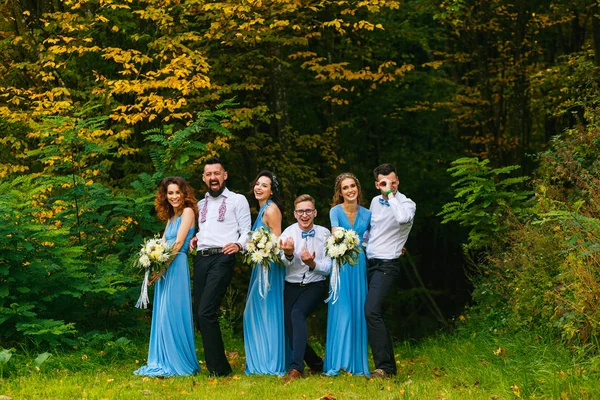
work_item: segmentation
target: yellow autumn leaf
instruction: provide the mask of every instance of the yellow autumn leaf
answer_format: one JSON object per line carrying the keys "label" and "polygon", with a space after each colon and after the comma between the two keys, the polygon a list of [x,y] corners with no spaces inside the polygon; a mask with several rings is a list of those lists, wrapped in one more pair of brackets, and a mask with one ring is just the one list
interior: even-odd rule
{"label": "yellow autumn leaf", "polygon": [[516,385],[512,385],[511,388],[513,392],[516,396],[520,398],[521,396],[520,392],[520,388],[515,384]]}

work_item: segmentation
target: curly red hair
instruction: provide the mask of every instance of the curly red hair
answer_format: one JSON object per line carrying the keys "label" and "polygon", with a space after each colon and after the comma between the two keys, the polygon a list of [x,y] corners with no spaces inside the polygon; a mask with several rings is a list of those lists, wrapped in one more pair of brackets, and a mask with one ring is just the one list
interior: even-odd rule
{"label": "curly red hair", "polygon": [[196,220],[198,219],[198,213],[197,200],[194,194],[194,189],[189,185],[185,179],[177,176],[165,177],[160,183],[155,198],[154,205],[159,217],[162,221],[166,221],[174,216],[175,212],[172,206],[167,199],[167,192],[169,184],[177,184],[184,197],[183,206],[191,208],[194,212]]}

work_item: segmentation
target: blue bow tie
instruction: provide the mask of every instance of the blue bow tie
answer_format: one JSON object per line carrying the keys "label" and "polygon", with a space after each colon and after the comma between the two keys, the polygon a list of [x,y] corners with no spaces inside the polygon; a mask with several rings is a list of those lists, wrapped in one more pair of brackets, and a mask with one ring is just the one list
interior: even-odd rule
{"label": "blue bow tie", "polygon": [[379,198],[379,200],[380,204],[385,205],[389,207],[390,206],[389,201],[382,198]]}
{"label": "blue bow tie", "polygon": [[315,231],[313,228],[311,231],[307,232],[302,231],[302,239],[304,239],[310,236],[310,237],[314,237],[315,235]]}

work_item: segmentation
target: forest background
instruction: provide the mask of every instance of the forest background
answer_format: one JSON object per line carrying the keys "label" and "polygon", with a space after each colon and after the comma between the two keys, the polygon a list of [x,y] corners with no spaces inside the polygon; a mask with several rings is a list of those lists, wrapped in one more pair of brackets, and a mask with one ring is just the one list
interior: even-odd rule
{"label": "forest background", "polygon": [[[316,197],[320,224],[326,225],[336,174],[352,171],[360,178],[366,200],[376,195],[371,170],[386,161],[399,167],[400,190],[417,203],[417,214],[403,263],[404,276],[387,305],[393,335],[400,339],[417,339],[465,322],[490,332],[545,328],[557,342],[580,348],[596,342],[600,326],[598,187],[600,20],[598,1],[420,0],[308,1],[98,0],[8,0],[1,3],[0,38],[0,346],[78,346],[100,331],[147,335],[149,313],[132,308],[139,293],[140,274],[131,264],[141,241],[163,229],[152,208],[157,181],[172,173],[186,177],[202,195],[202,161],[213,154],[223,158],[229,172],[229,188],[246,193],[253,178],[262,168],[274,171],[281,181],[285,203],[284,224],[293,222],[291,212],[294,196],[306,192]],[[249,268],[239,263],[223,309],[223,322],[239,335]],[[324,333],[324,313],[311,322]]]}

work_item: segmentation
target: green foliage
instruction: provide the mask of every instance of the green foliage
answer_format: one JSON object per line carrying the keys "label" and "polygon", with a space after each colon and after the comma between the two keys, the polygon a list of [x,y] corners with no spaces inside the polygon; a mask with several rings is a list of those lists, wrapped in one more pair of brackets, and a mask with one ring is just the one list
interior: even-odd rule
{"label": "green foliage", "polygon": [[39,223],[39,214],[45,211],[33,200],[32,195],[35,191],[35,181],[27,177],[21,177],[8,182],[0,182],[0,189],[0,238],[0,279],[2,283],[0,293],[0,330],[3,340],[14,339],[22,335],[37,343],[41,341],[56,343],[58,336],[75,333],[73,324],[55,318],[60,315],[64,315],[64,310],[80,301],[85,292],[92,289],[86,274],[86,264],[82,259],[84,248],[73,243],[66,227]]}
{"label": "green foliage", "polygon": [[145,140],[154,144],[149,151],[155,171],[154,177],[157,181],[171,173],[176,172],[191,175],[193,171],[197,170],[201,156],[207,153],[206,139],[209,133],[214,139],[230,136],[230,132],[224,125],[230,117],[227,109],[238,105],[232,100],[227,100],[216,106],[215,110],[205,110],[197,114],[197,119],[182,129],[176,129],[171,125],[160,128],[154,128],[144,132],[147,136]]}
{"label": "green foliage", "polygon": [[470,229],[468,242],[465,246],[467,250],[480,250],[501,242],[503,236],[512,223],[527,216],[526,201],[531,198],[532,192],[519,189],[521,185],[529,179],[527,176],[501,178],[520,167],[512,166],[497,168],[488,167],[489,160],[479,160],[475,158],[462,158],[453,162],[448,170],[456,180],[452,185],[455,189],[455,201],[445,204],[438,215],[444,217],[442,223],[454,221]]}
{"label": "green foliage", "polygon": [[539,156],[540,166],[534,179],[536,204],[532,204],[528,211],[536,216],[525,223],[510,223],[501,240],[505,245],[494,249],[480,266],[484,273],[477,282],[474,298],[477,302],[476,311],[489,325],[501,329],[528,329],[533,326],[542,326],[557,337],[579,348],[595,342],[600,335],[600,311],[597,306],[600,295],[600,205],[600,163],[597,159],[600,142],[598,135],[599,120],[597,111],[593,108],[587,108],[585,113],[588,125],[565,131],[563,135],[554,139],[550,148]]}

